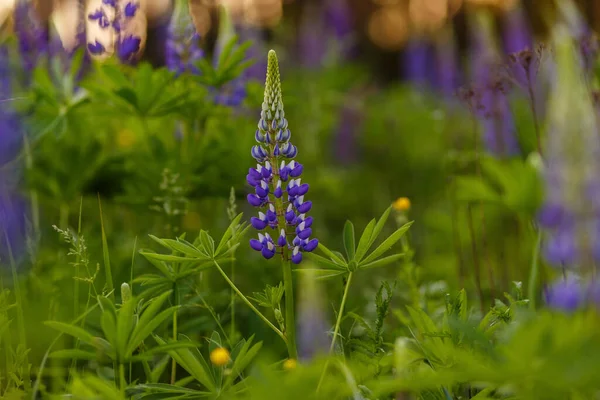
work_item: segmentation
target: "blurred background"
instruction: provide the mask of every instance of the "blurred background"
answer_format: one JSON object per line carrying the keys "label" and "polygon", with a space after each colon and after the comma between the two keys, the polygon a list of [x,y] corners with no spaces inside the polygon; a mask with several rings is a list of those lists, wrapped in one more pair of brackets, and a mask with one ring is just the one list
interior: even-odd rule
{"label": "blurred background", "polygon": [[[415,220],[409,235],[410,256],[397,264],[366,275],[357,283],[348,308],[371,316],[374,295],[383,280],[397,281],[396,304],[415,304],[424,309],[464,287],[483,310],[519,282],[529,286],[531,263],[542,263],[538,277],[540,289],[564,272],[564,255],[540,247],[536,218],[546,196],[540,158],[545,149],[548,92],[554,76],[546,41],[556,20],[568,23],[583,60],[593,64],[597,49],[594,32],[600,25],[600,1],[577,1],[567,13],[554,1],[450,0],[238,0],[174,2],[167,0],[140,0],[123,37],[107,34],[100,11],[107,0],[0,1],[2,118],[0,129],[0,231],[6,232],[0,246],[0,264],[13,267],[24,281],[34,357],[42,355],[47,345],[41,320],[74,318],[92,285],[108,287],[101,268],[112,265],[114,285],[156,271],[136,250],[157,247],[147,236],[171,237],[185,233],[195,238],[201,228],[216,235],[228,227],[231,213],[244,212],[248,219],[254,211],[244,201],[250,190],[243,178],[255,163],[250,154],[262,100],[267,50],[275,49],[280,59],[286,115],[311,189],[315,235],[330,248],[342,249],[341,231],[346,220],[351,219],[359,232],[393,203],[395,219],[385,228],[388,233],[407,220]],[[217,328],[207,303],[215,310],[221,324],[229,326],[230,292],[217,274],[206,274],[186,285],[182,332],[207,332]],[[246,294],[279,281],[279,270],[242,245],[236,258],[236,280]],[[266,338],[269,334],[246,308],[238,307],[238,326],[243,336],[259,331]],[[53,226],[85,238],[85,257],[77,253],[77,242],[65,243]],[[325,283],[329,299],[339,299],[343,284],[334,280]],[[225,44],[233,38],[240,53],[233,57]],[[136,45],[124,55],[126,38]]]}

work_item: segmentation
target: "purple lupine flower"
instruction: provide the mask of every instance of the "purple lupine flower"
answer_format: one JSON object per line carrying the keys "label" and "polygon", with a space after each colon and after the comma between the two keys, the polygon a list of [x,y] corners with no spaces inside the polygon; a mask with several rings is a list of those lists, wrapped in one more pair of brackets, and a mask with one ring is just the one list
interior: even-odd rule
{"label": "purple lupine flower", "polygon": [[572,277],[568,277],[559,280],[545,290],[545,298],[547,306],[553,309],[568,312],[573,312],[580,308],[585,304],[586,296],[586,291],[580,281]]}
{"label": "purple lupine flower", "polygon": [[[577,268],[585,271],[593,267],[589,264],[594,260],[600,260],[600,253],[597,248],[600,237],[599,225],[600,219],[600,202],[597,195],[600,191],[600,182],[596,173],[600,167],[600,140],[598,136],[598,120],[588,88],[580,59],[581,55],[573,45],[572,37],[564,28],[555,32],[556,40],[556,78],[550,102],[548,129],[545,151],[545,204],[538,215],[538,219],[546,234],[543,246],[543,253],[547,261],[553,266],[565,268]],[[573,108],[571,104],[579,104]]]}
{"label": "purple lupine flower", "polygon": [[[130,24],[135,17],[140,5],[139,1],[129,0],[103,0],[101,6],[87,15],[89,21],[96,22],[102,30],[112,29],[114,33],[114,45],[116,54],[120,61],[126,63],[134,62],[142,47],[142,38],[140,34],[127,31]],[[97,39],[87,43],[87,48],[90,54],[96,56],[100,56],[106,52],[106,45],[101,42]]]}
{"label": "purple lupine flower", "polygon": [[29,75],[37,65],[41,58],[47,54],[49,43],[49,37],[47,27],[44,26],[30,0],[17,0],[14,11],[14,27],[18,42],[19,51],[21,58],[23,69]]}
{"label": "purple lupine flower", "polygon": [[327,34],[323,21],[320,17],[320,10],[318,5],[311,3],[307,3],[304,8],[304,12],[302,18],[299,28],[298,40],[297,44],[298,48],[298,54],[300,58],[300,62],[303,67],[312,69],[321,67],[327,52]]}
{"label": "purple lupine flower", "polygon": [[[237,107],[243,102],[246,97],[246,71],[242,71],[240,75],[236,77],[232,80],[217,88],[213,88],[214,98],[214,103],[232,107]],[[218,69],[218,63],[222,53],[223,48],[236,36],[236,31],[226,7],[221,7],[219,34],[215,45],[214,56],[214,65]]]}
{"label": "purple lupine flower", "polygon": [[7,265],[8,261],[9,248],[16,260],[25,248],[26,238],[26,203],[23,198],[19,196],[16,189],[17,173],[18,166],[14,162],[21,150],[23,134],[24,134],[19,116],[12,108],[11,99],[12,95],[9,53],[6,45],[0,45],[0,264]]}
{"label": "purple lupine flower", "polygon": [[200,45],[200,35],[197,31],[185,2],[178,1],[170,21],[167,32],[167,37],[165,45],[165,63],[168,69],[174,72],[178,75],[186,72],[197,75],[200,74],[200,69],[195,64],[204,57],[204,52]]}
{"label": "purple lupine flower", "polygon": [[471,57],[471,74],[472,84],[470,88],[462,91],[460,98],[467,103],[474,116],[478,118],[483,128],[483,140],[487,151],[497,156],[504,157],[514,156],[520,154],[520,149],[516,134],[516,127],[509,104],[508,93],[510,86],[503,71],[499,67],[498,58],[491,43],[490,34],[482,20],[476,20],[472,30]]}
{"label": "purple lupine flower", "polygon": [[435,89],[448,98],[454,97],[459,86],[460,76],[456,45],[453,30],[448,28],[437,40],[435,48],[435,63],[436,72]]}
{"label": "purple lupine flower", "polygon": [[347,0],[328,0],[324,2],[324,22],[329,35],[333,36],[339,46],[340,58],[343,60],[351,58],[356,55],[356,42],[354,36],[354,23],[349,5]]}
{"label": "purple lupine flower", "polygon": [[252,80],[259,80],[263,79],[264,73],[267,67],[267,63],[261,55],[265,53],[265,40],[263,36],[263,32],[261,29],[251,26],[239,26],[237,30],[242,41],[250,41],[251,45],[247,51],[247,58],[256,61],[246,69],[245,74],[247,79]]}
{"label": "purple lupine flower", "polygon": [[525,11],[521,5],[517,5],[506,13],[503,18],[503,27],[502,34],[504,51],[508,54],[512,53],[516,53],[533,47],[532,36]]}
{"label": "purple lupine flower", "polygon": [[251,155],[258,163],[257,168],[250,168],[247,177],[248,184],[256,191],[246,197],[251,205],[260,209],[258,216],[251,218],[250,224],[259,231],[270,229],[273,233],[260,233],[258,239],[252,239],[250,244],[253,249],[261,252],[264,257],[268,259],[279,253],[286,260],[298,265],[302,260],[304,252],[312,252],[318,245],[318,239],[311,239],[313,218],[305,215],[312,209],[312,202],[305,200],[305,196],[309,190],[309,185],[300,181],[304,166],[295,160],[298,150],[290,141],[291,135],[285,115],[283,105],[278,61],[275,53],[272,49],[268,55],[268,63],[264,97],[260,120],[254,137],[259,144],[252,148]]}
{"label": "purple lupine flower", "polygon": [[317,356],[327,354],[329,346],[330,340],[328,336],[329,326],[326,313],[325,297],[318,281],[309,271],[303,271],[299,284],[298,313],[298,319],[297,323],[298,333],[298,351],[300,360],[308,361]]}
{"label": "purple lupine flower", "polygon": [[334,146],[336,159],[343,164],[347,165],[357,161],[358,156],[357,135],[362,117],[360,110],[356,106],[350,105],[344,105],[340,111],[339,115],[340,115],[336,134],[334,138],[335,142]]}
{"label": "purple lupine flower", "polygon": [[420,87],[428,86],[430,84],[433,75],[432,70],[434,64],[433,59],[433,49],[431,43],[423,38],[419,37],[412,37],[409,41],[403,51],[402,57],[403,75],[404,79]]}

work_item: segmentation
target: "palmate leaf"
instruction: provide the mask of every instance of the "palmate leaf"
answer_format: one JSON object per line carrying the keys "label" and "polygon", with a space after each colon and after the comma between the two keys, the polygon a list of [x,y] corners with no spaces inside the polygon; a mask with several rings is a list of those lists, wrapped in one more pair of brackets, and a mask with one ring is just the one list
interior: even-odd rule
{"label": "palmate leaf", "polygon": [[355,256],[356,262],[360,262],[365,255],[369,249],[371,244],[371,240],[376,224],[376,219],[372,219],[368,224],[363,232],[359,241]]}
{"label": "palmate leaf", "polygon": [[223,390],[228,389],[234,383],[235,379],[243,373],[243,372],[256,356],[262,347],[262,342],[257,343],[252,346],[252,342],[255,336],[251,336],[243,345],[239,351],[236,355],[233,366],[231,368],[231,373],[227,377],[223,385]]}
{"label": "palmate leaf", "polygon": [[[183,368],[200,383],[210,391],[214,393],[216,386],[208,369],[204,360],[200,361],[190,349],[182,348],[169,351],[169,355]],[[164,340],[156,336],[155,335],[155,340],[161,345],[167,344]]]}
{"label": "palmate leaf", "polygon": [[360,263],[359,267],[365,265],[374,261],[381,256],[390,249],[393,245],[397,243],[400,239],[408,230],[412,224],[412,222],[408,222],[401,227],[397,230],[382,243],[370,254]]}
{"label": "palmate leaf", "polygon": [[327,268],[327,269],[343,271],[348,271],[347,267],[338,264],[314,253],[306,253],[307,258],[319,265]]}
{"label": "palmate leaf", "polygon": [[170,351],[185,348],[196,348],[199,344],[191,342],[171,342],[148,349],[143,352],[143,353],[130,357],[129,361],[136,361],[149,360],[153,359],[158,354],[165,354]]}
{"label": "palmate leaf", "polygon": [[162,306],[166,300],[171,295],[172,291],[170,290],[153,299],[143,312],[142,312],[136,325],[131,335],[128,346],[128,351],[131,353],[144,339],[150,335],[153,331],[162,321],[156,324],[157,316]]}
{"label": "palmate leaf", "polygon": [[402,254],[397,254],[393,255],[378,259],[374,261],[364,264],[360,264],[358,268],[362,270],[371,269],[382,267],[397,261],[404,257],[406,255]]}
{"label": "palmate leaf", "polygon": [[50,353],[49,357],[53,358],[62,359],[66,359],[70,360],[75,359],[88,360],[92,361],[97,359],[98,355],[96,352],[74,349],[66,349],[64,350],[60,350]]}
{"label": "palmate leaf", "polygon": [[57,321],[47,321],[43,324],[50,327],[63,333],[74,337],[85,343],[89,344],[93,344],[94,340],[94,336],[82,328],[71,324],[64,323]]}
{"label": "palmate leaf", "polygon": [[133,299],[130,299],[124,302],[118,312],[116,332],[117,330],[116,345],[117,353],[120,359],[123,360],[130,355],[127,346],[133,327],[134,321],[134,303]]}

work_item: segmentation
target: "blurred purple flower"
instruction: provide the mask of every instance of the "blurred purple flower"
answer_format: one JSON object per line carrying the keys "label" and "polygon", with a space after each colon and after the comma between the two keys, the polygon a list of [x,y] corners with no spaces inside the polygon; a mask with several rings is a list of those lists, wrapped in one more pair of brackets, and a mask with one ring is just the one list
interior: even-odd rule
{"label": "blurred purple flower", "polygon": [[548,307],[557,310],[568,312],[574,312],[585,304],[586,292],[580,281],[572,277],[567,277],[556,282],[545,290],[545,297]]}
{"label": "blurred purple flower", "polygon": [[434,61],[434,56],[432,43],[422,38],[415,37],[408,42],[403,52],[403,77],[410,82],[419,86],[428,86],[432,81]]}
{"label": "blurred purple flower", "polygon": [[460,76],[457,52],[452,30],[449,28],[447,34],[446,32],[437,40],[436,45],[435,60],[434,62],[436,70],[435,77],[435,89],[448,98],[453,98],[459,86]]}
{"label": "blurred purple flower", "polygon": [[508,96],[510,85],[505,74],[500,65],[498,56],[493,46],[489,30],[486,29],[486,25],[479,20],[475,20],[471,30],[471,46],[470,50],[471,64],[471,77],[472,83],[470,88],[461,91],[460,98],[468,105],[470,110],[479,120],[483,128],[483,139],[486,150],[497,157],[510,157],[520,154],[520,149],[516,133],[516,127],[510,107]]}
{"label": "blurred purple flower", "polygon": [[527,49],[531,49],[533,45],[532,37],[526,14],[522,6],[518,5],[504,15],[503,20],[503,28],[502,32],[504,52],[508,54],[519,52]]}
{"label": "blurred purple flower", "polygon": [[344,105],[339,112],[339,120],[336,133],[334,137],[335,143],[334,147],[336,159],[342,164],[347,165],[356,162],[358,157],[357,136],[356,138],[362,117],[360,112],[357,108],[350,105]]}
{"label": "blurred purple flower", "polygon": [[23,68],[26,73],[29,75],[38,64],[39,60],[47,54],[49,45],[49,33],[47,28],[43,24],[33,5],[32,1],[28,0],[17,0],[14,11],[14,28],[16,35]]}
{"label": "blurred purple flower", "polygon": [[204,51],[200,46],[200,36],[196,29],[188,10],[180,1],[171,18],[167,33],[167,37],[165,45],[165,60],[167,68],[177,74],[188,72],[194,74],[200,74],[200,70],[195,64],[204,57]]}
{"label": "blurred purple flower", "polygon": [[328,336],[329,326],[326,315],[325,298],[317,280],[308,271],[304,271],[301,275],[298,298],[298,319],[297,323],[298,331],[298,348],[299,358],[304,361],[308,361],[317,356],[327,354],[330,341]]}

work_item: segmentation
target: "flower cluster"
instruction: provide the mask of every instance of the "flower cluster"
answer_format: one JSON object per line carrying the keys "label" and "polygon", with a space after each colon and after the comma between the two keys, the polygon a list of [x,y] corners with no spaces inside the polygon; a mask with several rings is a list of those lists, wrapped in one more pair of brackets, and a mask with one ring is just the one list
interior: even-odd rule
{"label": "flower cluster", "polygon": [[[88,21],[95,22],[102,31],[112,30],[114,34],[114,41],[112,44],[119,59],[123,62],[131,62],[139,52],[142,46],[142,37],[137,34],[132,30],[128,29],[129,25],[134,19],[140,8],[140,4],[135,1],[111,0],[102,0],[101,6],[87,15]],[[104,44],[96,38],[93,43],[88,42],[87,47],[90,54],[97,56],[105,54],[107,50],[106,44]]]}
{"label": "flower cluster", "polygon": [[[583,271],[589,270],[595,261],[600,260],[600,204],[598,200],[600,185],[597,175],[600,157],[600,141],[598,137],[598,127],[597,112],[594,108],[579,54],[570,35],[566,34],[556,44],[556,83],[550,101],[547,142],[544,151],[546,164],[544,170],[546,200],[538,216],[539,225],[546,230],[543,251],[545,258],[551,265],[563,268],[577,268]],[[571,104],[578,104],[577,108],[570,107]]]}
{"label": "flower cluster", "polygon": [[33,5],[31,0],[18,0],[15,6],[14,13],[14,24],[23,68],[25,72],[31,73],[38,63],[38,62],[48,51],[49,38],[48,29],[42,23]]}
{"label": "flower cluster", "polygon": [[200,69],[196,66],[196,62],[204,57],[204,52],[200,45],[200,35],[196,30],[185,2],[179,1],[177,4],[168,27],[165,48],[165,60],[167,68],[178,75],[187,72],[194,74],[200,74]]}
{"label": "flower cluster", "polygon": [[569,276],[555,282],[544,290],[544,295],[547,306],[553,309],[569,312],[575,311],[588,305],[600,306],[600,286],[597,281],[585,282],[573,276]]}
{"label": "flower cluster", "polygon": [[291,134],[284,114],[278,62],[275,52],[271,50],[268,56],[267,76],[260,120],[254,137],[259,144],[252,148],[251,153],[258,163],[257,168],[250,168],[246,181],[255,189],[255,193],[248,195],[247,199],[250,204],[261,209],[258,216],[251,219],[251,226],[260,231],[270,228],[277,233],[275,239],[268,233],[259,233],[259,238],[250,240],[250,244],[253,249],[261,252],[266,259],[272,258],[276,253],[298,265],[302,260],[302,252],[312,252],[318,245],[318,239],[311,239],[313,218],[305,216],[312,206],[311,201],[305,201],[305,196],[309,189],[309,185],[300,181],[304,166],[294,160],[298,152],[296,146],[290,143]]}

